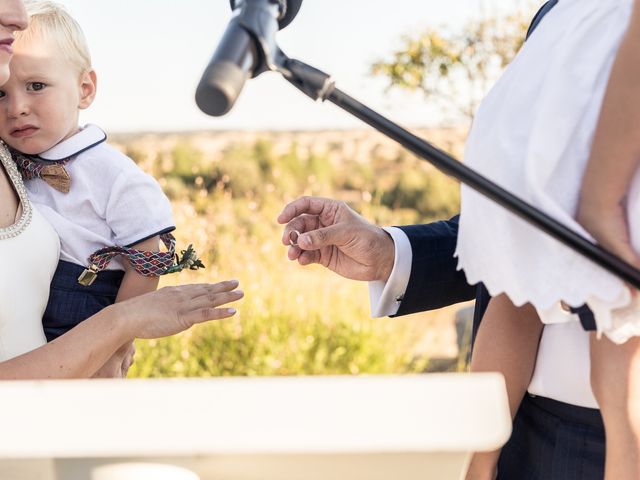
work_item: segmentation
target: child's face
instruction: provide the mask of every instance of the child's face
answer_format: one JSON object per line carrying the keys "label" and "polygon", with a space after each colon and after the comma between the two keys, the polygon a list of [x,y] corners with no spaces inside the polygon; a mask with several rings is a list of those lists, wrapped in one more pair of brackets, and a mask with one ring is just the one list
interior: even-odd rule
{"label": "child's face", "polygon": [[77,132],[79,109],[87,108],[94,100],[96,83],[94,71],[78,73],[78,69],[55,48],[54,42],[45,42],[36,37],[14,44],[14,56],[10,65],[11,73],[8,82],[0,88],[0,137],[10,146],[24,153],[31,154],[42,153]]}

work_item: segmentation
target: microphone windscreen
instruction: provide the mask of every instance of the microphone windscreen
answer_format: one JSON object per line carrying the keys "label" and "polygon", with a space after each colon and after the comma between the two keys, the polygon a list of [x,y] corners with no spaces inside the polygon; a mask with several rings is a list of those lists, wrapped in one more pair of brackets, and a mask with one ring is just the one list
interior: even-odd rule
{"label": "microphone windscreen", "polygon": [[196,90],[195,99],[198,107],[206,114],[216,116],[224,115],[232,108],[246,81],[252,75],[258,56],[252,37],[234,18],[229,24],[211,60],[203,74]]}
{"label": "microphone windscreen", "polygon": [[241,91],[250,73],[245,69],[240,68],[236,63],[228,61],[219,61],[217,62],[212,62],[205,71],[199,84],[196,90],[195,98],[197,106],[206,114],[214,116],[221,116],[230,111]]}

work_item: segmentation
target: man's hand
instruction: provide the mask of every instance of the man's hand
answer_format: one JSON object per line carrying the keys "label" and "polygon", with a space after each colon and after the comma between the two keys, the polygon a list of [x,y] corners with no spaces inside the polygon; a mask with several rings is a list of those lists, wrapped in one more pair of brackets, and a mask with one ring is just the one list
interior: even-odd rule
{"label": "man's hand", "polygon": [[[368,222],[342,202],[330,199],[315,197],[302,197],[287,205],[277,219],[280,224],[286,224],[282,239],[283,245],[289,245],[288,259],[297,260],[302,265],[318,263],[346,278],[365,281],[388,280],[394,264],[395,249],[393,240],[383,229]],[[295,231],[300,232],[296,245],[291,245],[291,234]]]}

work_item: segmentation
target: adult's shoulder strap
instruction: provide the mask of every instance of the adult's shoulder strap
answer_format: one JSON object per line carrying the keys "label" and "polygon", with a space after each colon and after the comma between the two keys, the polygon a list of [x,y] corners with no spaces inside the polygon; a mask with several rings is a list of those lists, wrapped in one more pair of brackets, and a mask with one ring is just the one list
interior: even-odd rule
{"label": "adult's shoulder strap", "polygon": [[529,37],[537,27],[543,18],[558,2],[558,0],[549,0],[541,7],[534,17],[528,29],[527,33],[526,38],[530,38]]}

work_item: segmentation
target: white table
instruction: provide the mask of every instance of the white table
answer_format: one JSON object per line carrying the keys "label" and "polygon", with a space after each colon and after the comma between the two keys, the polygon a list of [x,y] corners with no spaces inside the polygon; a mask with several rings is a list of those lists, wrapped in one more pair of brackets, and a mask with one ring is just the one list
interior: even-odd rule
{"label": "white table", "polygon": [[473,450],[495,450],[507,441],[511,426],[504,381],[498,374],[432,374],[404,376],[234,378],[222,379],[37,381],[0,382],[0,480],[303,480],[368,480],[459,479]]}

